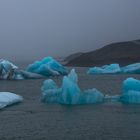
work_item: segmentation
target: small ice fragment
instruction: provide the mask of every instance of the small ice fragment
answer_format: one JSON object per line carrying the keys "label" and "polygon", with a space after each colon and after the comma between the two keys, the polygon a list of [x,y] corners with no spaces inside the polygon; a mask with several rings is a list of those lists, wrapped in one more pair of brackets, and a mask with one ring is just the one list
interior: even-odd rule
{"label": "small ice fragment", "polygon": [[0,109],[1,109],[7,106],[17,103],[22,101],[24,99],[22,97],[13,93],[7,92],[0,92]]}

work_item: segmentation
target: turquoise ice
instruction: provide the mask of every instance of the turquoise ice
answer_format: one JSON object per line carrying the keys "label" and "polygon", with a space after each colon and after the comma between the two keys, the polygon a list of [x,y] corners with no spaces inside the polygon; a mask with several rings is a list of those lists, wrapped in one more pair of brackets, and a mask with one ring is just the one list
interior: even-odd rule
{"label": "turquoise ice", "polygon": [[62,75],[66,75],[68,72],[68,70],[62,65],[54,59],[51,57],[47,57],[41,60],[42,61],[37,61],[32,64],[31,64],[27,67],[27,71],[40,74],[46,76]]}
{"label": "turquoise ice", "polygon": [[121,68],[123,74],[124,73],[129,73],[140,74],[140,63],[133,63],[135,64],[131,64],[127,66]]}
{"label": "turquoise ice", "polygon": [[53,80],[49,79],[45,81],[44,82],[42,88],[41,87],[42,93],[42,100],[43,102],[52,103],[57,103],[58,101],[58,100],[61,90],[56,84]]}
{"label": "turquoise ice", "polygon": [[125,103],[136,104],[140,104],[140,81],[136,79],[132,78],[130,78],[126,79],[123,83],[123,92],[121,97],[121,101]]}
{"label": "turquoise ice", "polygon": [[87,73],[90,74],[107,74],[120,73],[121,72],[121,68],[120,68],[119,64],[111,64],[109,65],[105,65],[101,67],[94,67],[89,69]]}
{"label": "turquoise ice", "polygon": [[140,74],[140,63],[136,63],[132,64],[122,67],[119,66],[119,64],[115,64],[105,65],[101,67],[93,67],[89,69],[87,73],[90,74],[108,74],[119,73],[123,73],[121,74],[125,73],[138,74]]}
{"label": "turquoise ice", "polygon": [[72,69],[68,76],[64,76],[61,89],[60,87],[59,89],[58,87],[54,81],[50,79],[45,81],[42,88],[42,101],[50,103],[54,103],[69,104],[81,104],[98,103],[103,102],[104,98],[104,96],[101,92],[96,89],[90,89],[82,92],[77,83],[78,81],[78,77],[74,69]]}
{"label": "turquoise ice", "polygon": [[24,101],[22,100],[24,99],[20,96],[16,94],[8,92],[0,92],[0,109],[4,108],[5,107],[16,103]]}

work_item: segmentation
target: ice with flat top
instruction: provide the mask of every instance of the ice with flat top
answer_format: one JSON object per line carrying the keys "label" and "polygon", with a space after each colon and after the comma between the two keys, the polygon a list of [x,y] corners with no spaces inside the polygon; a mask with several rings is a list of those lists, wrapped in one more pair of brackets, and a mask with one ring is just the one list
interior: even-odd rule
{"label": "ice with flat top", "polygon": [[62,75],[66,75],[68,72],[67,68],[66,68],[61,64],[51,57],[47,57],[41,60],[42,61],[37,61],[32,64],[31,64],[27,67],[27,71],[30,72],[40,74],[45,76],[49,76]]}
{"label": "ice with flat top", "polygon": [[136,74],[140,74],[140,63],[136,63],[132,64],[122,67],[119,66],[119,64],[115,64],[105,65],[101,67],[93,67],[89,69],[87,73],[90,74],[111,74],[115,73],[113,74],[118,73],[123,73],[121,74],[125,73]]}
{"label": "ice with flat top", "polygon": [[16,103],[24,101],[22,100],[24,99],[20,96],[16,94],[8,92],[0,92],[0,109],[4,108],[5,107]]}
{"label": "ice with flat top", "polygon": [[107,74],[120,73],[121,72],[121,68],[120,68],[119,64],[111,64],[109,65],[105,65],[101,67],[94,67],[89,69],[87,73],[90,74]]}
{"label": "ice with flat top", "polygon": [[131,64],[127,66],[121,68],[122,73],[129,73],[140,74],[140,63],[133,63],[135,64]]}
{"label": "ice with flat top", "polygon": [[90,89],[83,91],[82,92],[78,85],[78,77],[74,69],[72,69],[68,76],[64,76],[62,84],[62,87],[59,88],[54,81],[50,79],[45,81],[42,87],[42,101],[50,103],[70,104],[86,104],[95,103],[99,103],[103,102],[104,98],[104,96],[101,92],[94,88],[95,89]]}
{"label": "ice with flat top", "polygon": [[123,90],[122,90],[123,92],[120,99],[123,103],[138,104],[140,104],[140,81],[136,79],[132,78],[130,78],[126,79],[123,83]]}

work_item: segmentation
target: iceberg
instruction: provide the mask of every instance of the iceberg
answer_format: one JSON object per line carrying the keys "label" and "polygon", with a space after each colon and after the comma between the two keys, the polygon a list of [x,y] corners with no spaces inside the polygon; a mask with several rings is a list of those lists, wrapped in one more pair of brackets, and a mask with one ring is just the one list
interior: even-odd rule
{"label": "iceberg", "polygon": [[51,103],[57,103],[58,101],[59,96],[61,92],[61,88],[59,88],[53,80],[49,79],[47,80],[43,83],[43,85],[41,89],[43,92],[42,91],[42,96],[41,100],[44,102]]}
{"label": "iceberg", "polygon": [[42,89],[41,87],[42,93],[42,101],[49,103],[56,103],[73,105],[80,104],[84,104],[99,103],[103,102],[104,98],[104,96],[101,92],[94,88],[95,89],[90,89],[83,91],[80,89],[77,83],[78,83],[78,77],[74,69],[72,69],[68,76],[64,76],[62,84],[62,87],[59,88],[54,81],[50,79],[45,81],[43,84]]}
{"label": "iceberg", "polygon": [[10,62],[6,60],[2,59],[0,59],[0,79],[11,80],[18,80],[29,79],[33,78],[32,79],[42,78],[44,77],[38,74],[33,73],[22,70],[20,70],[17,66]]}
{"label": "iceberg", "polygon": [[94,67],[89,69],[87,73],[90,74],[107,74],[120,73],[121,72],[121,68],[120,68],[119,64],[111,64],[109,65],[105,65],[101,67]]}
{"label": "iceberg", "polygon": [[136,79],[132,78],[130,78],[126,79],[123,83],[123,93],[120,98],[120,100],[124,103],[136,104],[140,104],[140,81]]}
{"label": "iceberg", "polygon": [[0,92],[0,109],[1,109],[5,107],[19,102],[23,101],[23,98],[20,96],[13,93],[7,92]]}
{"label": "iceberg", "polygon": [[135,64],[131,64],[127,66],[121,68],[122,73],[127,73],[140,74],[140,63],[133,63]]}
{"label": "iceberg", "polygon": [[27,71],[30,72],[40,74],[45,76],[49,76],[62,75],[66,75],[68,72],[68,70],[62,65],[51,57],[47,57],[41,60],[42,61],[37,61],[32,64],[31,64],[27,67]]}
{"label": "iceberg", "polygon": [[[19,68],[10,62],[6,60],[0,59],[0,79],[14,79],[15,73],[15,71]],[[19,77],[18,74],[17,77]]]}

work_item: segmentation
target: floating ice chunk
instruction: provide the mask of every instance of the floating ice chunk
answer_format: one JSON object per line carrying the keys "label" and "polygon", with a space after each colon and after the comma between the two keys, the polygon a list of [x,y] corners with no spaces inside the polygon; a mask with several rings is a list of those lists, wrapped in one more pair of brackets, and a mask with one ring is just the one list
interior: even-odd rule
{"label": "floating ice chunk", "polygon": [[88,74],[107,74],[120,73],[121,72],[121,68],[120,68],[119,64],[111,64],[109,65],[105,65],[101,67],[95,67],[91,68],[88,70]]}
{"label": "floating ice chunk", "polygon": [[6,60],[1,59],[0,62],[0,79],[10,79],[14,74],[14,72],[18,67],[13,64],[10,62]]}
{"label": "floating ice chunk", "polygon": [[44,77],[38,74],[33,73],[21,70],[19,70],[17,66],[16,66],[10,62],[6,60],[1,59],[0,62],[0,79],[11,80],[17,80],[28,79],[35,78],[33,79],[37,78],[35,79],[40,78]]}
{"label": "floating ice chunk", "polygon": [[68,73],[68,70],[62,65],[55,60],[51,57],[47,57],[41,60],[42,61],[37,61],[32,64],[31,64],[27,67],[27,71],[40,74],[46,76],[62,75],[64,75]]}
{"label": "floating ice chunk", "polygon": [[60,96],[59,98],[59,102],[63,104],[78,104],[80,103],[80,99],[81,93],[80,89],[77,84],[73,79],[75,79],[75,77],[71,78],[73,77],[70,78],[66,76],[63,78],[63,80],[62,91]]}
{"label": "floating ice chunk", "polygon": [[125,73],[130,73],[139,74],[140,72],[140,63],[133,63],[135,64],[131,64],[127,66],[121,68],[122,72]]}
{"label": "floating ice chunk", "polygon": [[53,103],[57,103],[58,101],[59,95],[61,91],[61,89],[59,89],[55,82],[53,80],[49,79],[45,81],[44,82],[42,88],[41,87],[42,93],[42,101],[44,102]]}
{"label": "floating ice chunk", "polygon": [[22,97],[13,93],[7,92],[0,92],[0,109],[1,109],[7,106],[17,103],[22,101],[24,99]]}
{"label": "floating ice chunk", "polygon": [[58,87],[54,81],[49,79],[50,80],[46,80],[43,85],[42,90],[43,93],[42,94],[43,98],[42,96],[43,101],[50,103],[52,102],[53,103],[70,104],[83,104],[96,103],[103,102],[104,96],[101,92],[96,89],[90,89],[82,92],[79,87],[77,83],[78,81],[78,77],[74,69],[73,69],[68,76],[64,76],[62,86],[63,87],[59,88]]}
{"label": "floating ice chunk", "polygon": [[121,97],[121,101],[125,103],[131,103],[140,104],[140,81],[133,78],[130,78],[126,79],[123,83],[123,93]]}
{"label": "floating ice chunk", "polygon": [[140,81],[136,79],[132,78],[127,78],[123,83],[123,93],[126,93],[131,90],[140,91]]}

